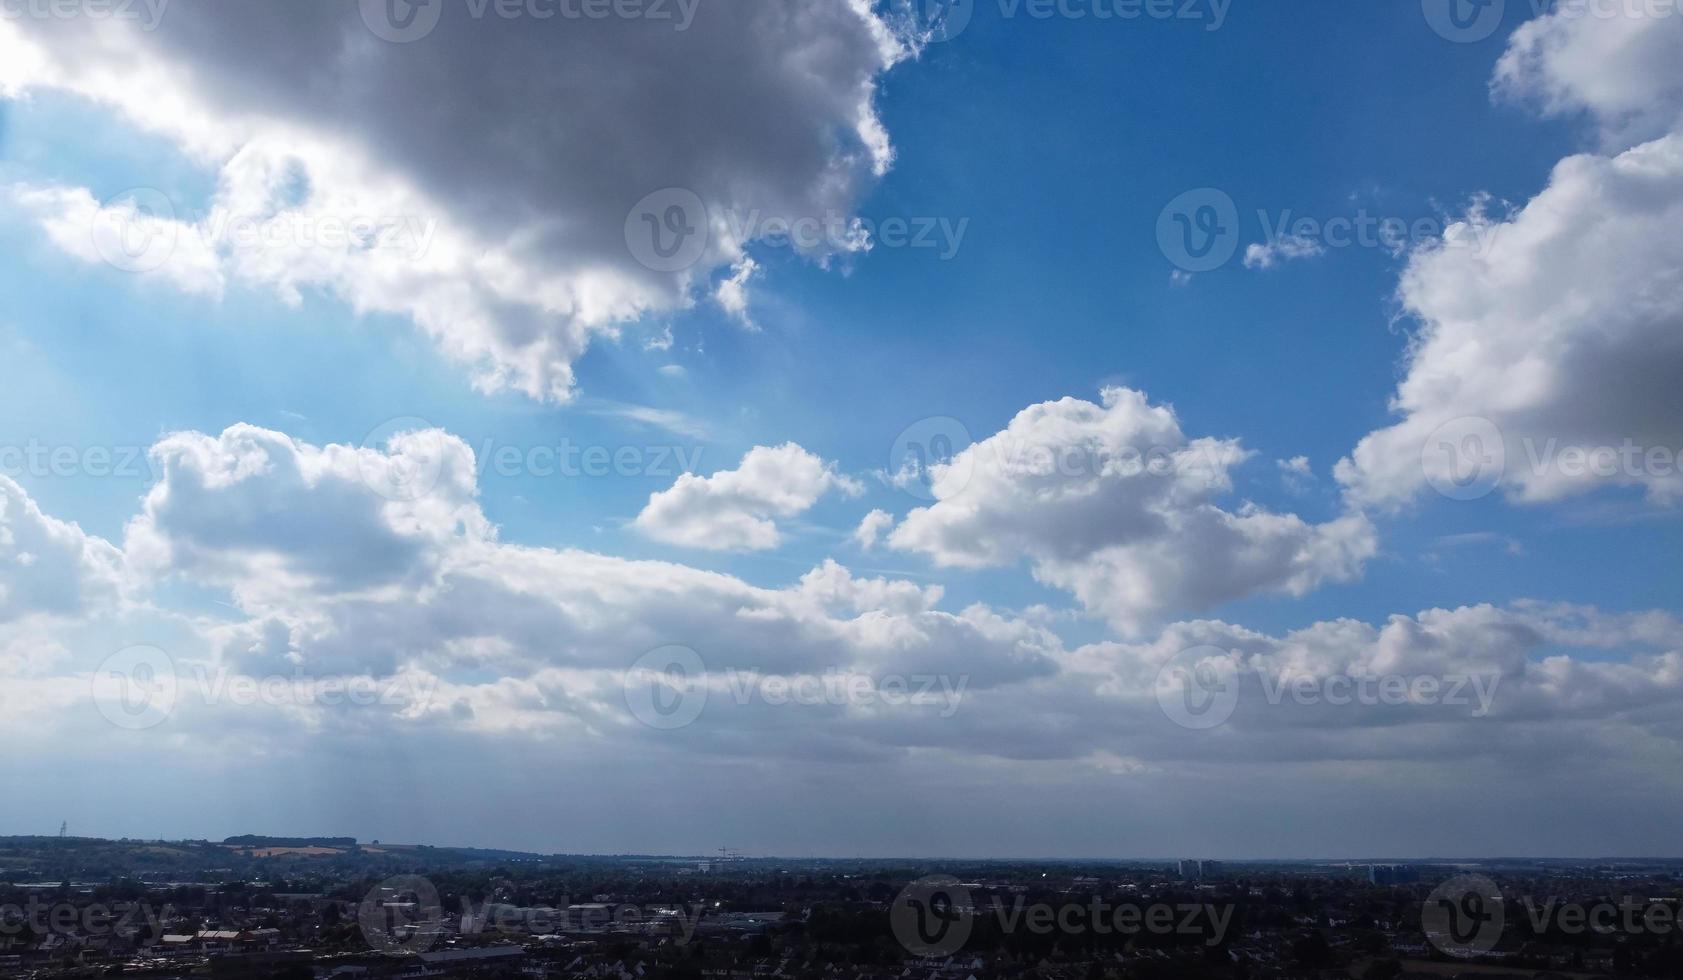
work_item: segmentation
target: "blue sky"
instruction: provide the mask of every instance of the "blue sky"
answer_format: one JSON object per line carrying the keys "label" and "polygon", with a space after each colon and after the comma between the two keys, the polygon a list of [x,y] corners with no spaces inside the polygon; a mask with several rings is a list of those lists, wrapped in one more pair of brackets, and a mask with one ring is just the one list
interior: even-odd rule
{"label": "blue sky", "polygon": [[[537,722],[490,723],[483,692],[458,691],[474,725],[312,722],[288,746],[386,731],[446,760],[498,739],[512,758],[541,757],[545,738],[586,738],[640,759],[625,799],[663,778],[694,792],[695,766],[725,767],[720,786],[845,770],[890,792],[933,758],[950,769],[950,799],[1008,808],[998,791],[1081,786],[1033,845],[991,840],[983,827],[909,832],[869,793],[842,827],[776,831],[805,804],[765,790],[752,820],[720,800],[686,833],[631,822],[582,848],[701,849],[713,839],[818,852],[1092,853],[1085,807],[1143,802],[1135,854],[1172,826],[1232,829],[1209,815],[1211,780],[1280,778],[1251,823],[1281,827],[1360,783],[1441,801],[1466,790],[1426,731],[1470,741],[1501,779],[1488,812],[1551,788],[1532,768],[1545,743],[1524,726],[1569,720],[1586,758],[1627,742],[1640,759],[1611,781],[1614,800],[1675,799],[1676,777],[1652,782],[1677,747],[1663,713],[1683,596],[1675,469],[1561,483],[1515,475],[1524,444],[1683,446],[1675,402],[1608,395],[1605,412],[1562,379],[1576,371],[1616,392],[1623,357],[1676,325],[1675,245],[1579,236],[1585,247],[1646,257],[1623,283],[1532,235],[1524,217],[1575,212],[1555,165],[1574,155],[1609,166],[1674,144],[1671,76],[1584,82],[1573,52],[1621,44],[1633,73],[1677,38],[1677,15],[1578,16],[1509,2],[1500,28],[1473,44],[1440,37],[1418,3],[1227,9],[1223,19],[1079,20],[981,2],[954,38],[921,38],[890,10],[835,9],[775,27],[702,8],[671,64],[649,65],[639,24],[498,25],[449,20],[412,45],[381,42],[352,4],[263,44],[353,52],[315,84],[269,69],[239,24],[267,17],[258,3],[218,16],[179,0],[151,32],[116,23],[13,19],[0,40],[52,55],[1,84],[0,181],[16,205],[0,213],[0,446],[144,451],[175,433],[217,434],[244,422],[304,445],[393,453],[383,436],[434,426],[472,450],[481,470],[429,575],[447,576],[473,539],[557,557],[579,552],[722,573],[744,588],[783,591],[831,558],[853,574],[945,590],[924,617],[981,607],[1035,634],[1048,673],[1066,681],[1106,656],[1149,671],[1217,623],[1241,662],[1410,663],[1386,641],[1292,640],[1344,620],[1426,634],[1409,677],[1498,663],[1515,700],[1505,725],[1453,735],[1463,716],[1340,718],[1355,731],[1302,743],[1306,718],[1232,724],[1273,747],[1225,777],[1204,746],[1125,729],[1057,745],[1088,711],[1002,681],[971,712],[995,717],[959,734],[871,733],[820,711],[786,720],[799,747],[781,759],[757,724],[628,738],[581,708],[560,735]],[[639,649],[597,665],[562,639],[540,651],[496,630],[410,640],[391,663],[344,664],[308,645],[355,646],[347,609],[378,586],[405,622],[433,616],[403,605],[445,579],[362,580],[363,560],[307,551],[315,523],[368,518],[316,484],[236,499],[168,449],[121,476],[5,470],[40,511],[110,545],[114,599],[12,614],[13,643],[66,651],[15,666],[32,683],[88,677],[114,648],[167,635],[173,660],[260,675],[228,647],[227,632],[278,621],[293,631],[278,664],[315,678],[422,670],[447,685],[534,683],[534,668],[623,670]],[[479,261],[424,274],[497,299],[433,316],[361,266],[315,275],[304,253],[227,258],[218,291],[181,289],[182,244],[162,270],[128,273],[54,237],[42,188],[85,189],[95,203],[154,188],[182,220],[231,206],[250,159],[282,158],[299,132],[297,195],[313,203],[401,186]],[[1002,433],[1027,408],[1122,388],[1174,413],[1177,439],[1237,439],[1251,454],[1224,474],[1232,486],[1150,520],[1246,521],[1247,507],[1299,521],[1296,560],[1251,568],[1260,540],[1199,531],[1144,542],[1110,519],[1156,491],[1099,480],[1019,497],[1011,476],[931,499],[892,485],[896,438],[928,418],[956,419],[974,442]],[[879,232],[874,248],[795,250],[753,233],[716,238],[699,264],[670,277],[635,266],[610,219],[684,168],[712,214],[855,214]],[[559,796],[489,776],[479,790],[531,812],[508,834],[331,811],[332,771],[302,805],[255,828],[565,848],[542,829]],[[1407,427],[1470,417],[1494,420],[1509,440],[1506,481],[1471,501],[1432,494]],[[1326,223],[1367,216],[1442,227],[1484,212],[1497,259],[1469,271],[1433,237],[1341,247],[1313,237],[1269,263],[1245,259],[1287,217]],[[1189,276],[1158,243],[1166,204],[1201,187],[1224,192],[1237,206],[1233,259]],[[654,471],[600,476],[499,472],[494,451],[561,445],[636,453]],[[1660,848],[1657,827],[1608,838],[1588,810],[1526,839],[1535,851],[1597,853]],[[559,393],[475,378],[475,371],[534,364],[524,342],[584,332]],[[1388,831],[1334,839],[1344,853],[1476,851],[1483,832]],[[263,728],[223,704],[123,738],[190,739]],[[1499,351],[1535,307],[1573,310],[1537,344],[1541,382]],[[796,69],[775,53],[878,17],[891,50],[864,35]],[[1612,690],[1590,716],[1537,670],[1553,655]],[[251,831],[252,814],[189,817],[161,799],[142,807],[160,826],[210,834]],[[1306,854],[1320,838],[1258,829],[1229,837],[1241,854]],[[505,80],[449,76],[493,57],[547,74],[524,102]],[[23,831],[61,809],[52,794],[0,807],[0,827]],[[1602,285],[1650,297],[1635,323],[1595,307]],[[545,305],[572,289],[634,312],[599,316]],[[896,220],[932,230],[937,247],[895,247],[880,234]],[[558,67],[593,30],[612,32],[587,72]],[[1482,622],[1480,639],[1421,626],[1432,609]],[[729,521],[774,521],[775,547],[732,539]],[[880,674],[895,665],[875,647],[825,663]],[[541,611],[512,601],[505,617],[593,618],[569,600]],[[861,89],[892,161],[844,109]],[[949,743],[1015,739],[1044,747],[969,755]],[[353,147],[364,170],[340,172],[312,141]],[[437,62],[434,94],[396,84],[427,57]],[[734,310],[713,291],[745,269],[748,304]],[[1151,423],[1125,406],[1105,417],[1131,440]],[[159,66],[194,72],[185,95],[157,87]],[[1175,582],[1147,601],[1127,590],[1134,574]],[[737,640],[678,631],[665,642],[703,649]],[[869,548],[853,532],[874,509],[889,516]],[[189,757],[163,786],[228,764]],[[1438,393],[1400,412],[1391,403],[1413,383]],[[331,81],[354,93],[332,109],[312,90]],[[751,467],[744,456],[792,443],[800,451]],[[1649,366],[1661,376],[1683,365],[1663,343]],[[841,619],[898,614],[861,598]],[[380,526],[401,553],[419,532]],[[550,680],[584,701],[594,680]],[[1382,461],[1413,456],[1402,483]],[[978,650],[965,678],[997,667]],[[511,293],[488,264],[524,277]],[[364,540],[350,523],[322,539]],[[144,94],[111,90],[102,69]]]}

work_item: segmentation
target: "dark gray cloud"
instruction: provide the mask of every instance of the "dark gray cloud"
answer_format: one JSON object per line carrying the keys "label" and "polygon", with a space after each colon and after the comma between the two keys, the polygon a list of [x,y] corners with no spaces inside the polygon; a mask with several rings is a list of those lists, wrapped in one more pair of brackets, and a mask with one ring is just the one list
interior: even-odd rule
{"label": "dark gray cloud", "polygon": [[[300,286],[325,286],[360,309],[408,314],[487,388],[515,388],[538,398],[566,399],[573,384],[572,363],[590,343],[652,312],[675,309],[709,290],[713,271],[744,260],[747,239],[770,217],[846,218],[863,192],[889,165],[892,151],[872,105],[880,74],[908,52],[863,0],[806,0],[772,3],[665,2],[636,16],[540,16],[578,4],[423,3],[275,3],[270,0],[174,0],[156,26],[123,19],[25,18],[0,23],[0,89],[60,88],[117,106],[140,125],[170,134],[221,177],[213,212],[180,233],[216,237],[233,216],[304,228],[256,249],[217,244],[228,273],[296,297]],[[683,267],[664,267],[627,238],[647,232],[632,211],[646,196],[671,187],[683,192],[652,207],[658,225],[673,202],[697,202],[674,224],[700,233]],[[350,220],[396,228],[380,245],[323,246],[309,231]],[[406,8],[440,15],[426,36],[398,44],[381,19]]]}

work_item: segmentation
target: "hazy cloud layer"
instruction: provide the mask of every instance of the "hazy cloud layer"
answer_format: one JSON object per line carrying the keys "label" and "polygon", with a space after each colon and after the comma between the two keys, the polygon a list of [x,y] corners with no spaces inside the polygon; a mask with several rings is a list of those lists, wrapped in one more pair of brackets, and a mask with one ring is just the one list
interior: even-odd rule
{"label": "hazy cloud layer", "polygon": [[[0,724],[19,744],[107,745],[114,736],[135,751],[168,749],[179,772],[215,771],[229,753],[280,763],[335,746],[329,756],[363,759],[401,745],[441,764],[476,753],[512,761],[543,747],[543,780],[583,778],[604,753],[650,777],[682,781],[692,765],[725,766],[715,777],[759,799],[766,777],[865,763],[890,786],[912,777],[962,783],[989,774],[1015,789],[1132,783],[1186,802],[1211,778],[1227,780],[1262,765],[1279,779],[1350,785],[1383,772],[1392,793],[1419,772],[1469,793],[1490,791],[1482,766],[1544,778],[1565,760],[1668,780],[1683,757],[1683,624],[1666,612],[1625,613],[1543,602],[1430,610],[1377,624],[1335,619],[1274,636],[1219,621],[1178,622],[1139,640],[1069,646],[1043,624],[979,605],[945,612],[941,587],[859,575],[830,560],[779,589],[681,565],[502,543],[476,507],[471,450],[442,431],[405,434],[379,449],[311,445],[277,432],[239,425],[217,436],[183,432],[160,440],[161,477],[127,531],[127,557],[141,591],[160,599],[180,583],[228,597],[213,615],[118,603],[115,591],[8,594],[8,622],[0,623],[0,663],[8,672]],[[94,707],[101,660],[135,642],[166,646],[175,672],[172,711],[154,727],[123,733]],[[15,486],[6,486],[6,555],[33,554],[108,580],[117,549],[43,516]],[[706,691],[702,709],[680,732],[651,727],[629,697],[651,653],[679,646],[694,652],[689,691]],[[1210,669],[1234,698],[1217,725],[1203,731],[1179,721],[1179,668]],[[504,792],[508,767],[477,767],[457,776],[465,793]],[[342,692],[360,684],[375,700],[347,703]],[[242,701],[239,679],[265,679]]]}

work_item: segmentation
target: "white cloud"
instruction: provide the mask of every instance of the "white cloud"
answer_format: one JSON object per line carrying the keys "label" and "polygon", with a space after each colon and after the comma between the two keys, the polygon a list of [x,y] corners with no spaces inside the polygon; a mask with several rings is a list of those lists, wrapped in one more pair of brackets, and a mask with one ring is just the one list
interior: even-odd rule
{"label": "white cloud", "polygon": [[1280,262],[1324,255],[1325,248],[1319,241],[1299,235],[1288,235],[1265,242],[1249,244],[1242,262],[1247,269],[1270,269]]}
{"label": "white cloud", "polygon": [[650,538],[669,543],[716,550],[763,550],[778,547],[782,536],[773,518],[791,518],[811,508],[826,493],[834,489],[854,497],[864,489],[857,481],[837,472],[835,466],[791,442],[777,447],[755,447],[745,454],[736,470],[719,471],[709,478],[683,473],[669,490],[655,492],[635,521],[635,526]]}
{"label": "white cloud", "polygon": [[934,466],[931,486],[937,503],[911,512],[889,537],[891,547],[928,554],[938,565],[974,568],[1005,565],[1028,559],[1038,580],[1073,592],[1091,612],[1108,617],[1119,629],[1135,633],[1166,615],[1260,593],[1303,594],[1323,582],[1352,580],[1376,550],[1375,529],[1357,513],[1319,525],[1245,504],[1230,512],[1214,502],[1232,489],[1229,471],[1251,455],[1235,440],[1188,439],[1171,409],[1149,405],[1142,392],[1112,387],[1102,392],[1102,405],[1071,398],[1027,407],[1002,431],[967,448],[947,464]]}
{"label": "white cloud", "polygon": [[[759,589],[732,577],[673,564],[503,544],[476,507],[472,451],[457,438],[435,430],[398,436],[384,449],[308,445],[273,431],[238,425],[216,437],[195,433],[172,434],[153,449],[163,473],[128,532],[129,558],[155,581],[174,578],[226,591],[246,618],[207,629],[219,660],[253,672],[298,667],[314,674],[384,675],[409,669],[438,673],[489,668],[512,678],[547,669],[589,673],[592,684],[608,685],[643,652],[668,644],[691,645],[714,667],[796,672],[838,668],[962,671],[981,687],[1052,669],[1061,644],[1051,632],[974,606],[957,615],[936,611],[941,589],[882,579],[860,579],[829,561],[788,590]],[[748,459],[740,474],[767,475],[759,463]],[[838,483],[821,465],[821,482]]]}
{"label": "white cloud", "polygon": [[1621,11],[1602,10],[1586,15],[1585,5],[1570,5],[1530,21],[1515,30],[1495,72],[1492,88],[1499,97],[1534,104],[1553,116],[1585,112],[1598,121],[1605,139],[1614,146],[1645,140],[1679,129],[1683,121],[1683,58],[1678,57],[1679,36],[1683,33],[1683,16],[1674,5],[1628,5]]}
{"label": "white cloud", "polygon": [[850,537],[862,550],[871,550],[877,543],[883,533],[894,525],[894,517],[885,510],[874,509],[863,518]]}
{"label": "white cloud", "polygon": [[644,339],[643,346],[645,351],[669,351],[674,345],[674,336],[670,325],[665,325],[660,332]]}
{"label": "white cloud", "polygon": [[[1018,709],[1031,715],[1055,711],[1087,721],[1089,746],[1126,738],[1130,753],[1147,760],[1239,764],[1309,760],[1449,761],[1459,765],[1478,755],[1551,766],[1550,753],[1597,755],[1634,731],[1663,740],[1666,758],[1683,751],[1683,734],[1667,716],[1683,698],[1683,624],[1665,613],[1607,614],[1594,610],[1526,603],[1507,608],[1482,605],[1393,616],[1378,626],[1353,620],[1324,621],[1275,637],[1218,621],[1179,622],[1144,644],[1098,643],[1078,649],[1058,677],[1032,682]],[[1189,741],[1174,726],[1162,727],[1156,695],[1164,667],[1195,648],[1224,663],[1238,696],[1231,716],[1213,736]],[[984,714],[1004,692],[986,692],[973,707]],[[1589,657],[1570,657],[1561,647],[1592,651]],[[1621,649],[1617,659],[1606,658],[1605,649]],[[1061,751],[1085,751],[1071,743]]]}
{"label": "white cloud", "polygon": [[[1555,500],[1610,486],[1638,488],[1657,504],[1683,497],[1683,476],[1675,457],[1683,442],[1683,300],[1683,235],[1683,134],[1673,133],[1613,155],[1582,154],[1559,162],[1546,188],[1510,218],[1494,218],[1476,206],[1460,225],[1412,253],[1399,289],[1400,302],[1423,326],[1409,349],[1407,373],[1391,402],[1401,421],[1366,436],[1335,472],[1358,503],[1392,505],[1411,499],[1428,483],[1500,486],[1511,498],[1529,502]],[[1605,125],[1646,130],[1679,112],[1675,42],[1682,19],[1568,18],[1556,13],[1518,31],[1497,77],[1503,92],[1533,94],[1555,109],[1576,104],[1594,110]],[[1456,244],[1471,239],[1486,242],[1481,250]],[[1656,57],[1671,68],[1648,74]],[[1646,93],[1637,112],[1636,88]]]}
{"label": "white cloud", "polygon": [[[593,398],[586,401],[586,408],[593,414],[621,419],[663,430],[690,440],[703,440],[709,437],[709,431],[705,423],[680,411],[603,399]],[[662,373],[672,374],[662,367]],[[682,374],[682,368],[678,368],[677,374]]]}
{"label": "white cloud", "polygon": [[172,213],[155,213],[131,198],[102,204],[83,188],[17,186],[10,193],[16,206],[34,217],[51,242],[65,252],[89,264],[110,263],[127,271],[163,276],[184,292],[220,297],[227,281],[218,256],[207,246],[199,229],[175,219]]}
{"label": "white cloud", "polygon": [[1276,466],[1280,473],[1281,482],[1290,493],[1301,494],[1306,492],[1315,479],[1309,459],[1301,455],[1288,459],[1276,460]]}
{"label": "white cloud", "polygon": [[759,330],[749,311],[749,299],[748,284],[760,270],[752,258],[744,257],[732,267],[730,276],[719,283],[715,292],[715,298],[722,309],[749,330]]}
{"label": "white cloud", "polygon": [[[95,764],[95,753],[169,751],[173,766],[147,779],[200,779],[226,766],[314,759],[341,792],[382,777],[393,743],[427,760],[470,759],[453,778],[465,796],[528,791],[537,771],[577,784],[602,757],[658,783],[681,777],[707,756],[711,784],[734,795],[786,774],[861,763],[896,786],[961,771],[1011,797],[1028,787],[1093,789],[1096,772],[1198,810],[1196,786],[1266,774],[1268,786],[1292,786],[1268,805],[1289,807],[1303,785],[1395,788],[1402,774],[1427,775],[1448,794],[1507,794],[1570,763],[1574,780],[1590,770],[1622,792],[1655,778],[1666,792],[1683,757],[1683,625],[1671,614],[1540,603],[1430,610],[1373,624],[1335,619],[1274,636],[1217,621],[1178,622],[1143,640],[1065,648],[1040,611],[1025,620],[979,606],[944,612],[940,587],[857,575],[829,560],[780,589],[679,565],[500,543],[474,510],[472,480],[440,479],[435,502],[392,501],[387,477],[437,449],[449,475],[467,448],[445,433],[423,433],[386,451],[311,444],[242,425],[215,437],[190,432],[166,438],[155,454],[167,463],[134,524],[151,539],[138,568],[226,594],[235,611],[190,619],[134,612],[0,624],[0,729],[32,759],[37,746],[59,745],[54,764]],[[128,733],[109,726],[90,702],[91,669],[109,651],[138,639],[168,647],[179,676],[174,712],[155,729]],[[702,659],[706,709],[680,734],[640,724],[626,700],[627,672],[643,652],[670,644],[691,646]],[[1159,698],[1164,667],[1198,645],[1232,665],[1239,698],[1230,719],[1213,731],[1189,732],[1173,723]],[[822,688],[841,678],[854,695],[834,700],[778,701],[763,692]],[[894,678],[932,678],[931,697],[887,703],[879,697]],[[255,703],[229,696],[231,679],[281,678]],[[355,683],[380,695],[369,704],[317,696]],[[9,493],[5,526],[59,525],[14,507]],[[123,793],[119,771],[95,769],[97,792]],[[532,766],[483,766],[486,755],[536,760]],[[361,543],[388,556],[374,561],[343,542]],[[250,801],[281,803],[253,784]],[[280,573],[284,589],[252,582]],[[1340,701],[1356,690],[1379,701]]]}
{"label": "white cloud", "polygon": [[114,602],[118,596],[121,560],[120,552],[102,539],[85,534],[79,527],[47,516],[14,480],[0,474],[0,626],[37,615],[71,617]]}
{"label": "white cloud", "polygon": [[309,446],[272,431],[240,424],[215,437],[183,432],[162,439],[151,451],[165,475],[145,497],[142,513],[129,524],[124,547],[133,565],[153,575],[177,574],[228,588],[251,609],[267,608],[316,593],[349,597],[421,588],[436,577],[442,543],[488,539],[493,531],[477,508],[474,455],[464,442],[437,430],[398,434],[385,447]]}
{"label": "white cloud", "polygon": [[[386,43],[365,24],[357,3],[327,3],[304,16],[264,0],[224,0],[214,3],[176,3],[152,31],[118,18],[9,18],[0,23],[0,88],[11,95],[56,88],[114,107],[136,125],[171,137],[218,176],[217,195],[204,215],[174,201],[183,241],[200,243],[174,256],[162,276],[203,293],[222,278],[271,288],[291,302],[307,287],[323,287],[360,311],[406,315],[488,390],[513,389],[541,399],[566,400],[574,385],[573,365],[590,343],[649,313],[682,308],[718,267],[751,270],[732,216],[754,214],[764,219],[846,214],[893,158],[873,103],[880,74],[909,53],[863,1],[699,5],[692,23],[633,18],[528,20],[472,15],[472,5],[444,4],[436,30],[411,44]],[[711,210],[691,217],[711,236],[690,267],[660,272],[637,260],[626,221],[640,199],[666,188],[683,188]],[[87,209],[73,189],[35,190]],[[52,240],[86,257],[84,242],[53,233]],[[253,227],[261,244],[241,246],[233,236]],[[316,66],[308,84],[298,82],[299,64]]]}

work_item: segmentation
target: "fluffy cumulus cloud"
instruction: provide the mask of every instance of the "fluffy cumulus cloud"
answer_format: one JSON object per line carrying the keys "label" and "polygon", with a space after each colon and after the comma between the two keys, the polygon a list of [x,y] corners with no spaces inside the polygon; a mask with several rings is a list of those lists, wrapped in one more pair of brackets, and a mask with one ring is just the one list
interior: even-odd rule
{"label": "fluffy cumulus cloud", "polygon": [[911,512],[888,536],[891,547],[926,554],[939,565],[975,568],[1029,561],[1038,580],[1072,591],[1089,611],[1107,617],[1121,629],[1133,633],[1176,611],[1200,609],[1243,596],[1273,592],[1304,593],[1323,582],[1353,579],[1376,550],[1375,530],[1361,515],[1347,515],[1321,525],[1247,504],[1228,511],[1217,502],[1232,489],[1230,470],[1250,457],[1237,440],[1187,437],[1171,408],[1151,405],[1138,390],[1105,389],[1100,404],[1072,398],[1032,406],[1019,413],[1004,430],[963,450],[949,462],[932,466],[931,487],[937,503]]}
{"label": "fluffy cumulus cloud", "polygon": [[119,551],[101,539],[84,533],[79,527],[47,516],[14,480],[0,475],[0,625],[35,616],[76,616],[117,599],[121,561]]}
{"label": "fluffy cumulus cloud", "polygon": [[[625,324],[715,291],[729,312],[748,323],[749,245],[764,220],[845,215],[893,156],[873,103],[880,74],[909,52],[864,0],[775,4],[647,4],[634,17],[561,17],[562,5],[525,4],[510,18],[505,5],[446,2],[415,5],[415,23],[388,23],[389,4],[278,5],[264,0],[175,0],[156,24],[145,17],[8,18],[0,22],[0,96],[58,90],[114,107],[140,127],[165,134],[219,177],[208,206],[142,191],[101,207],[77,187],[13,188],[54,240],[77,255],[159,275],[191,291],[214,294],[231,280],[273,289],[292,302],[306,289],[327,289],[360,311],[405,315],[489,389],[516,389],[538,398],[565,400],[574,385],[573,364],[595,337],[616,335]],[[112,222],[124,227],[111,248],[86,248]],[[711,282],[719,269],[735,269],[720,287]]]}
{"label": "fluffy cumulus cloud", "polygon": [[519,678],[541,670],[621,672],[644,652],[672,643],[694,648],[711,666],[770,671],[892,667],[969,673],[983,686],[1051,670],[1061,647],[1053,633],[976,607],[955,614],[936,610],[941,590],[893,580],[859,578],[829,562],[786,589],[760,589],[733,577],[674,564],[504,544],[477,507],[473,452],[457,438],[436,430],[400,434],[384,447],[313,446],[272,431],[239,425],[219,435],[171,434],[154,447],[162,477],[127,530],[130,563],[156,581],[176,580],[226,591],[247,619],[216,625],[206,633],[224,659],[250,671],[296,665],[318,673],[382,675],[414,667],[442,672],[488,668]]}
{"label": "fluffy cumulus cloud", "polygon": [[895,522],[893,515],[881,509],[874,509],[861,519],[851,536],[851,540],[863,550],[869,551],[876,546],[882,534],[889,530]]}
{"label": "fluffy cumulus cloud", "polygon": [[150,451],[164,476],[145,498],[141,515],[129,523],[124,546],[133,565],[153,575],[176,575],[231,588],[245,601],[260,605],[316,594],[342,597],[423,586],[436,572],[440,546],[448,541],[484,539],[491,531],[477,507],[474,454],[462,441],[437,430],[400,433],[384,447],[310,446],[273,431],[241,425],[214,436],[184,432],[164,438]]}
{"label": "fluffy cumulus cloud", "polygon": [[[1637,489],[1655,502],[1670,503],[1683,496],[1683,388],[1683,238],[1675,232],[1683,218],[1683,94],[1677,51],[1683,36],[1683,16],[1583,16],[1563,10],[1529,23],[1516,33],[1496,75],[1500,92],[1537,101],[1554,112],[1589,112],[1612,141],[1665,134],[1614,153],[1574,155],[1557,164],[1545,189],[1510,216],[1493,216],[1478,206],[1440,242],[1427,244],[1412,254],[1400,285],[1400,300],[1421,325],[1392,405],[1401,420],[1364,438],[1336,472],[1356,500],[1372,505],[1407,501],[1429,485],[1455,498],[1499,488],[1515,500],[1548,501],[1615,486]],[[1456,244],[1471,239],[1487,243],[1476,251]]]}
{"label": "fluffy cumulus cloud", "polygon": [[1586,113],[1593,117],[1610,143],[1627,145],[1678,130],[1683,122],[1683,60],[1676,55],[1683,42],[1683,16],[1674,5],[1662,3],[1570,3],[1520,26],[1511,37],[1508,49],[1498,63],[1492,87],[1497,96],[1534,105],[1555,116]]}
{"label": "fluffy cumulus cloud", "polygon": [[763,550],[777,547],[782,537],[774,518],[791,518],[808,510],[825,494],[833,489],[855,497],[864,490],[859,482],[838,472],[834,466],[794,443],[774,447],[755,447],[745,454],[738,468],[703,477],[686,472],[667,490],[653,493],[634,525],[651,538],[668,543],[715,550]]}

